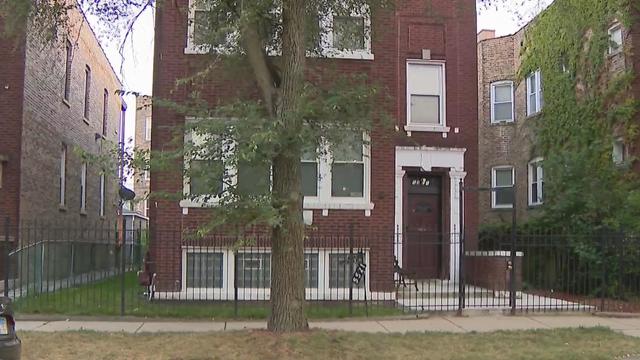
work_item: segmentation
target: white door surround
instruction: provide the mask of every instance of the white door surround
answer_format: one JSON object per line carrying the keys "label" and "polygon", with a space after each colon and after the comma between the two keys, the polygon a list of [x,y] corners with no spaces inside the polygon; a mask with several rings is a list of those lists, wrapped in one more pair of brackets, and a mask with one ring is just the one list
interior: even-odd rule
{"label": "white door surround", "polygon": [[[395,227],[397,234],[396,238],[398,242],[394,248],[395,255],[401,267],[403,263],[402,255],[403,227],[403,193],[405,167],[416,167],[428,172],[435,168],[446,168],[450,169],[448,173],[450,180],[449,208],[450,212],[448,222],[451,228],[442,230],[451,234],[459,234],[461,229],[460,218],[460,182],[464,180],[466,174],[464,170],[464,155],[467,149],[461,148],[452,148],[397,146],[395,153]],[[450,280],[458,281],[458,267],[460,254],[458,241],[452,241],[450,251]]]}

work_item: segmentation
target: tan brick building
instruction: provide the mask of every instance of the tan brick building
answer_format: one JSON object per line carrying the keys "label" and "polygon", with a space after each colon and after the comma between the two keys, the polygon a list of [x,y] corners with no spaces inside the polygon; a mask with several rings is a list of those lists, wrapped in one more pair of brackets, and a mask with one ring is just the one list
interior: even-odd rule
{"label": "tan brick building", "polygon": [[[479,216],[481,224],[512,221],[512,196],[509,190],[498,190],[502,187],[510,187],[515,183],[516,191],[515,201],[518,220],[523,221],[540,213],[544,203],[544,157],[537,148],[534,129],[536,121],[542,121],[540,115],[544,108],[544,75],[539,72],[529,74],[522,82],[516,77],[521,64],[521,50],[529,23],[513,35],[495,37],[494,30],[482,30],[478,35],[478,102],[479,178],[480,188],[495,188],[492,192],[484,191],[479,194]],[[606,55],[609,72],[613,74],[635,66],[636,72],[640,66],[640,61],[634,61],[633,49],[637,47],[639,26],[636,22],[628,29],[616,21],[612,21],[608,30],[612,47]],[[630,154],[636,154],[638,150],[620,138],[612,146],[613,161],[626,161]],[[640,94],[640,78],[635,77],[633,91]],[[639,167],[637,162],[632,166]]]}
{"label": "tan brick building", "polygon": [[[138,150],[151,150],[151,145],[152,107],[151,97],[147,96],[139,96],[136,101],[135,145]],[[134,174],[134,190],[136,194],[137,201],[134,208],[136,212],[146,217],[148,216],[148,200],[150,181],[149,171],[139,171]]]}
{"label": "tan brick building", "polygon": [[117,174],[111,169],[103,171],[95,162],[81,160],[81,150],[93,154],[107,153],[117,144],[119,128],[124,106],[122,99],[114,93],[122,86],[91,28],[82,13],[69,11],[70,28],[67,35],[55,42],[42,44],[32,27],[26,27],[13,38],[1,38],[0,54],[3,60],[0,66],[0,154],[2,169],[0,176],[0,219],[8,218],[13,227],[20,222],[35,221],[41,224],[95,224],[99,222],[115,220],[117,201]]}

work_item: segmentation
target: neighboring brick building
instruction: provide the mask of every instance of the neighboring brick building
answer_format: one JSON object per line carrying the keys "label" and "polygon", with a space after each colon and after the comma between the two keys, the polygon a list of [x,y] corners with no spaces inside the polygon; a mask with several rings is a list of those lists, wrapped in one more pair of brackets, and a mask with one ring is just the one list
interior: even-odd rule
{"label": "neighboring brick building", "polygon": [[[137,150],[151,150],[151,145],[152,107],[151,97],[147,96],[139,96],[136,101],[135,145]],[[134,174],[134,190],[136,194],[136,202],[134,208],[136,212],[148,218],[148,200],[150,180],[149,171],[139,171]]]}
{"label": "neighboring brick building", "polygon": [[[529,23],[513,35],[495,37],[494,30],[482,30],[478,35],[478,85],[479,101],[478,106],[479,172],[480,188],[510,187],[515,181],[516,191],[516,209],[518,220],[524,221],[540,213],[544,202],[544,156],[537,150],[534,126],[544,108],[544,75],[538,72],[529,75],[522,81],[518,81],[517,76],[521,63],[521,51]],[[629,30],[616,21],[610,23],[609,36],[616,49],[610,49],[607,55],[607,68],[610,74],[634,68],[636,73],[640,67],[633,49],[638,49],[640,27],[636,21]],[[511,223],[512,214],[512,197],[509,190],[481,193],[479,199],[480,223],[485,224],[503,222]],[[621,140],[614,140],[612,147],[614,161],[625,161],[630,154],[637,154],[637,149]],[[635,93],[640,94],[640,77],[635,76],[633,88]],[[640,165],[636,161],[634,166],[640,170]]]}
{"label": "neighboring brick building", "polygon": [[92,30],[81,13],[69,11],[71,29],[67,37],[52,44],[43,44],[29,26],[12,38],[0,38],[2,62],[0,66],[0,158],[3,166],[0,175],[0,219],[8,217],[13,229],[20,222],[36,222],[41,225],[85,224],[94,226],[98,221],[115,221],[117,200],[117,174],[109,172],[101,176],[97,165],[84,165],[76,150],[80,149],[93,154],[109,151],[117,142],[123,103],[115,93],[122,85]]}
{"label": "neighboring brick building", "polygon": [[[374,294],[393,294],[393,260],[395,255],[403,267],[417,273],[420,278],[454,278],[459,251],[456,244],[449,244],[449,234],[461,232],[459,185],[461,180],[471,187],[477,186],[477,97],[476,80],[476,4],[470,1],[435,0],[428,2],[410,0],[394,11],[381,12],[372,19],[353,18],[361,24],[363,34],[372,32],[371,42],[366,36],[349,52],[341,52],[329,59],[308,59],[308,71],[323,77],[332,69],[345,73],[362,73],[377,81],[391,100],[388,108],[379,110],[392,114],[398,130],[376,129],[371,134],[371,145],[361,148],[366,155],[352,160],[361,165],[362,173],[358,173],[355,183],[330,183],[347,180],[336,175],[332,181],[331,165],[322,160],[316,161],[314,182],[304,204],[306,221],[327,234],[348,235],[351,224],[355,235],[368,238],[367,288]],[[193,75],[206,59],[190,35],[197,27],[189,25],[190,8],[188,0],[178,0],[156,10],[154,97],[182,102],[194,87],[176,87],[176,80]],[[186,294],[193,265],[184,262],[196,258],[195,249],[187,247],[179,232],[209,220],[210,213],[197,202],[154,198],[150,207],[152,250],[160,284],[170,284],[160,288]],[[237,74],[227,75],[218,69],[203,93],[211,104],[231,98],[255,94],[255,85],[238,80]],[[152,149],[159,151],[171,149],[176,130],[183,127],[186,118],[154,104],[152,136]],[[178,193],[189,190],[189,180],[183,180],[181,172],[151,171],[151,192]],[[464,217],[468,248],[475,248],[477,225],[477,193],[466,193]],[[225,272],[234,270],[232,251],[231,247],[215,253],[221,263],[211,264],[209,277],[229,277]],[[318,265],[309,269],[331,277],[335,272],[333,259],[321,249]],[[423,233],[444,233],[442,246],[412,248]],[[329,280],[320,292],[330,293],[333,279]],[[218,284],[230,294],[227,281]],[[336,192],[335,188],[349,189],[346,193]],[[238,271],[245,271],[243,263],[238,265]]]}

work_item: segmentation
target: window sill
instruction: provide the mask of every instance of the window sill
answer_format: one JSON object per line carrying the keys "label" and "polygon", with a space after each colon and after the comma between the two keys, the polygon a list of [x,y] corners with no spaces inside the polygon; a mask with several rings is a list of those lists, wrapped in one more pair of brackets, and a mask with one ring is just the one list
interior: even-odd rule
{"label": "window sill", "polygon": [[450,132],[450,127],[445,126],[441,125],[415,125],[409,124],[404,127],[405,131],[410,132],[431,132],[446,133]]}
{"label": "window sill", "polygon": [[535,204],[528,204],[528,209],[530,210],[534,210],[538,209],[542,207],[543,203],[539,203]]}
{"label": "window sill", "polygon": [[371,61],[375,60],[374,54],[369,50],[358,50],[352,51],[346,50],[327,49],[327,51],[323,50],[323,54],[318,55],[308,53],[307,57],[317,58],[334,59],[342,59],[363,60],[367,60]]}
{"label": "window sill", "polygon": [[70,104],[67,99],[63,98],[62,101],[63,104],[69,108],[70,108]]}
{"label": "window sill", "polygon": [[495,126],[512,125],[516,124],[514,120],[509,120],[493,121],[493,119],[490,123],[490,125]]}
{"label": "window sill", "polygon": [[83,120],[86,125],[90,125],[90,123],[88,119],[84,117],[83,116]]}
{"label": "window sill", "polygon": [[179,206],[182,208],[206,208],[213,207],[217,205],[218,205],[218,200],[214,199],[205,202],[204,200],[190,199],[184,199],[179,202]]}
{"label": "window sill", "polygon": [[529,119],[535,119],[541,116],[542,114],[542,110],[539,111],[535,113],[529,114],[526,117],[527,121]]}
{"label": "window sill", "polygon": [[513,208],[512,206],[492,206],[491,210],[494,211],[501,212],[506,212],[506,211],[510,212],[514,209]]}
{"label": "window sill", "polygon": [[67,211],[67,207],[65,205],[61,204],[59,204],[58,209],[61,212],[65,212]]}
{"label": "window sill", "polygon": [[200,49],[193,47],[185,47],[184,52],[184,54],[189,55],[201,55],[206,54],[209,52],[208,49]]}
{"label": "window sill", "polygon": [[87,215],[87,214],[86,210],[80,210],[80,213],[78,213],[82,216],[86,217]]}

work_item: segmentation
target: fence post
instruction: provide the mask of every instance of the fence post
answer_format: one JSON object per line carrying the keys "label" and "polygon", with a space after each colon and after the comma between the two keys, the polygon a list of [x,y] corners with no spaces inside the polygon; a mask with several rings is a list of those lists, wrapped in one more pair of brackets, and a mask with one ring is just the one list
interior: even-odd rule
{"label": "fence post", "polygon": [[[354,232],[354,228],[353,224],[350,224],[349,245],[349,274],[351,276],[353,276],[354,270],[353,239]],[[353,313],[353,282],[350,277],[346,277],[349,279],[349,314],[352,315]],[[366,288],[365,291],[366,293]]]}
{"label": "fence post", "polygon": [[233,253],[234,257],[234,273],[233,277],[234,295],[234,315],[237,319],[238,315],[238,286],[237,282],[238,276],[238,261],[237,252],[235,249]]}
{"label": "fence post", "polygon": [[461,316],[465,307],[465,299],[466,295],[465,291],[464,274],[465,269],[464,268],[465,248],[464,247],[464,201],[464,197],[463,180],[460,178],[459,185],[459,231],[458,240],[459,244],[458,269],[458,274],[459,286],[458,291],[459,295],[458,302],[458,315]]}
{"label": "fence post", "polygon": [[607,247],[608,238],[604,231],[601,234],[601,240],[600,238],[602,249],[602,261],[603,259],[602,266],[603,266],[602,273],[601,296],[600,311],[605,311],[605,304],[608,284],[608,268],[607,266],[608,262],[606,258],[607,251]]}
{"label": "fence post", "polygon": [[126,226],[127,221],[125,216],[121,214],[122,218],[122,237],[120,247],[120,300],[120,316],[125,316],[125,257],[127,227]]}
{"label": "fence post", "polygon": [[510,299],[511,315],[515,315],[516,311],[516,236],[517,216],[516,203],[517,193],[515,183],[512,188],[512,193],[513,197],[512,204],[512,218],[511,241],[511,246],[510,259],[511,263],[510,282]]}
{"label": "fence post", "polygon": [[9,256],[10,250],[9,237],[10,225],[10,221],[9,217],[6,217],[4,226],[5,240],[5,252],[4,265],[5,263],[4,270],[4,296],[7,297],[9,296],[9,282],[10,260],[10,254]]}

